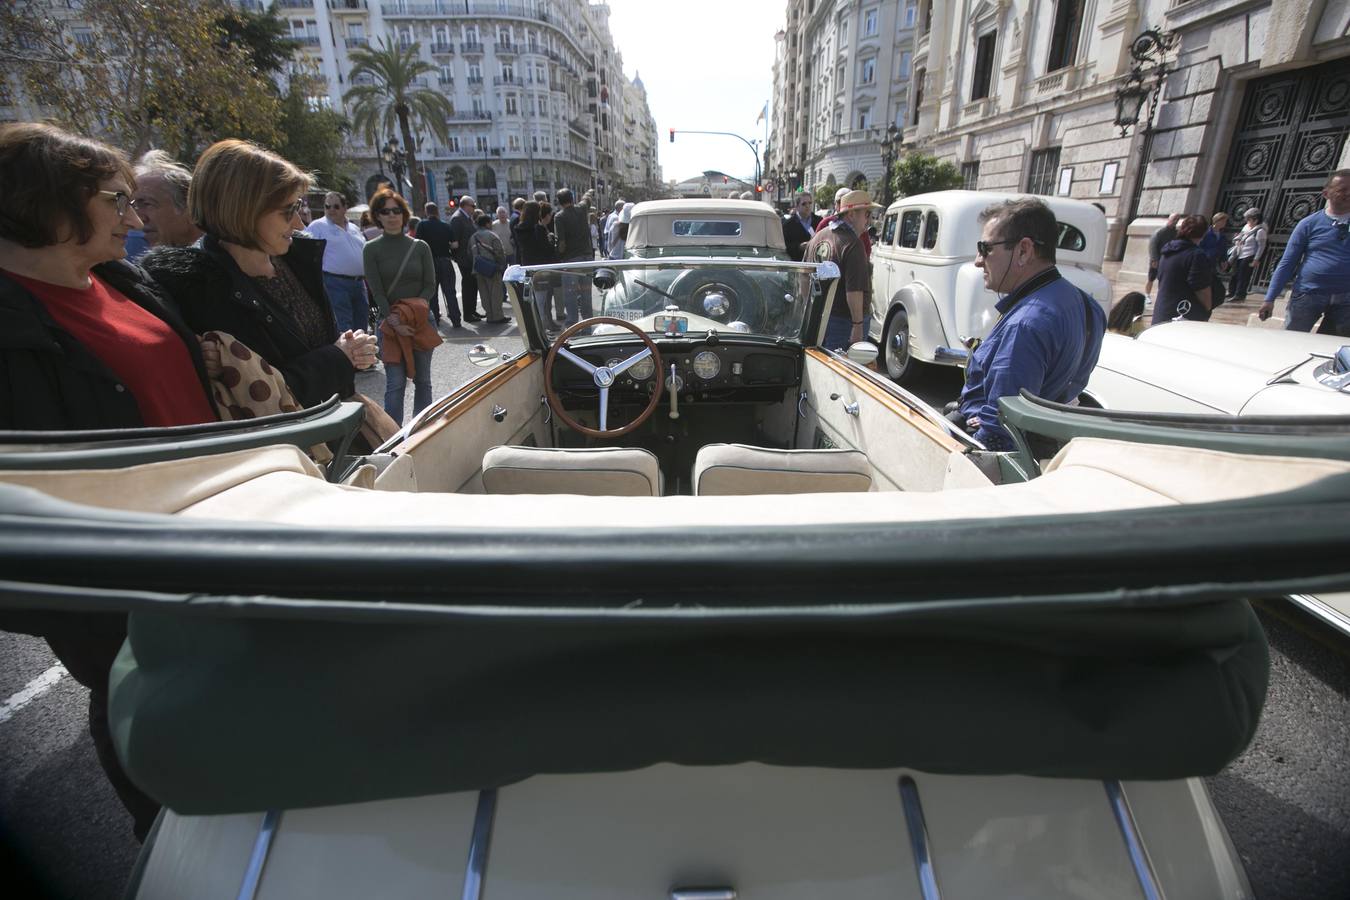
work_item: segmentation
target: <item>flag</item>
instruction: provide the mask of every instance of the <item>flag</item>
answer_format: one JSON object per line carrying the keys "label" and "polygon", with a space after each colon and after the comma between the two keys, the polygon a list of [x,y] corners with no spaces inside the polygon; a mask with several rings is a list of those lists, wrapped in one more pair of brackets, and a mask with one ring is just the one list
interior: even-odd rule
{"label": "flag", "polygon": [[767,114],[768,102],[767,100],[763,108],[760,113],[756,120],[756,124],[764,120]]}

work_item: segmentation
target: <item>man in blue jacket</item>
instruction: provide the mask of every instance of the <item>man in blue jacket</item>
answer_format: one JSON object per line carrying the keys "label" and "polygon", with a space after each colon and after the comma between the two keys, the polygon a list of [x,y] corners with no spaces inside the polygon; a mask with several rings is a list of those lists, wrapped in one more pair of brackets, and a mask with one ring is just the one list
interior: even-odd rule
{"label": "man in blue jacket", "polygon": [[981,215],[982,239],[978,244],[975,265],[983,269],[985,286],[1002,295],[995,306],[1001,317],[988,336],[972,353],[955,419],[990,450],[1012,450],[1012,440],[999,421],[998,398],[1017,395],[1023,388],[1044,399],[1062,403],[1074,400],[1085,386],[1100,352],[1107,319],[1099,303],[1061,276],[1054,264],[1059,224],[1046,204],[1034,198],[1019,198],[990,206]]}
{"label": "man in blue jacket", "polygon": [[1329,333],[1344,337],[1350,336],[1350,169],[1341,169],[1332,173],[1322,192],[1327,201],[1325,208],[1305,217],[1296,225],[1279,264],[1272,275],[1264,302],[1257,313],[1263,321],[1271,315],[1276,298],[1293,278],[1293,285],[1285,316],[1285,330],[1309,332],[1318,319],[1323,319],[1318,333]]}

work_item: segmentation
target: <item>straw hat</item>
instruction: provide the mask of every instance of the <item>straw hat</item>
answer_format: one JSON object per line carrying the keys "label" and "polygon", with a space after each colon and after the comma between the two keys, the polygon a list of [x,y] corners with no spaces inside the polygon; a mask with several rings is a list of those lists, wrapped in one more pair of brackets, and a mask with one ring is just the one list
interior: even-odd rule
{"label": "straw hat", "polygon": [[882,208],[880,204],[875,203],[868,192],[864,190],[852,190],[844,194],[838,203],[838,210],[841,214],[861,208],[876,209]]}

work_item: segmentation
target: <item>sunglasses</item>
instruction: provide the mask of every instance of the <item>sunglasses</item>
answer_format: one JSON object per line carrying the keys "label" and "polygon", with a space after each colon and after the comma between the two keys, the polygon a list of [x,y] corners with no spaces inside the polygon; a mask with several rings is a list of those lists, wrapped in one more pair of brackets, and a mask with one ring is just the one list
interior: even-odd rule
{"label": "sunglasses", "polygon": [[388,214],[392,214],[401,215],[401,210],[396,207],[385,207],[375,211],[375,216],[380,216]]}
{"label": "sunglasses", "polygon": [[1008,245],[1016,244],[1025,239],[1030,239],[1034,245],[1043,246],[1044,242],[1029,238],[1012,238],[993,242],[983,241],[977,241],[976,247],[978,255],[982,257],[988,257],[991,253],[994,247]]}
{"label": "sunglasses", "polygon": [[282,208],[281,212],[288,218],[292,218],[299,215],[302,209],[306,208],[307,205],[303,197],[290,204]]}
{"label": "sunglasses", "polygon": [[333,205],[325,204],[324,207],[325,210],[338,210],[346,208],[341,204],[337,204]]}
{"label": "sunglasses", "polygon": [[119,217],[124,217],[128,209],[132,207],[130,195],[122,191],[111,191],[99,189],[97,192],[99,196],[110,198],[114,201],[115,208]]}

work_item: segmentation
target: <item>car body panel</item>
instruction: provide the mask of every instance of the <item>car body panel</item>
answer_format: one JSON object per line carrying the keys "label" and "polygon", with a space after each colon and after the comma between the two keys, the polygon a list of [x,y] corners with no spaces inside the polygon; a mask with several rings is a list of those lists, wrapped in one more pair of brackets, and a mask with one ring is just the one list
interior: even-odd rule
{"label": "car body panel", "polygon": [[[723,255],[737,248],[752,256],[787,259],[781,217],[773,208],[762,202],[741,200],[704,200],[658,200],[639,203],[634,207],[625,244],[625,257],[650,257],[660,252],[681,256],[699,255],[705,249]],[[739,226],[739,233],[724,235],[702,233],[675,234],[675,222],[690,221],[733,222]]]}
{"label": "car body panel", "polygon": [[[999,296],[984,287],[983,272],[974,265],[975,245],[981,236],[980,213],[991,204],[1026,195],[963,191],[946,191],[907,197],[894,202],[883,214],[879,239],[873,248],[873,306],[869,334],[880,336],[890,309],[897,304],[905,305],[910,318],[914,359],[929,363],[961,364],[960,354],[939,354],[939,346],[963,352],[968,342],[986,337],[999,317],[994,307]],[[1038,197],[1049,205],[1062,225],[1077,229],[1073,245],[1079,249],[1057,248],[1057,264],[1063,276],[1109,309],[1111,284],[1101,272],[1106,232],[1104,214],[1089,203],[1057,197]],[[919,283],[936,299],[937,325],[927,323],[929,310],[909,308],[902,293],[907,286]],[[944,344],[933,343],[932,336],[941,333]]]}

